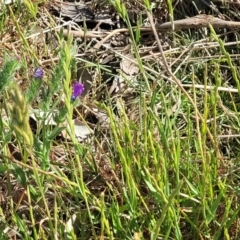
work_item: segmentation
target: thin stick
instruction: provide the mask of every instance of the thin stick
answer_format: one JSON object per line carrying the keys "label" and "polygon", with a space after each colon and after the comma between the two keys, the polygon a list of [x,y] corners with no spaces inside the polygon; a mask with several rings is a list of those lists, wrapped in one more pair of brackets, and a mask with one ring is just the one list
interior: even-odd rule
{"label": "thin stick", "polygon": [[[194,101],[188,93],[184,88],[181,83],[179,79],[174,75],[169,67],[160,42],[158,35],[152,16],[150,12],[147,12],[147,13],[153,33],[157,42],[158,47],[162,56],[163,63],[167,71],[174,81],[175,83],[188,99],[193,106],[201,122],[204,123],[204,120],[196,105]],[[217,157],[221,159],[222,161],[222,158],[216,143],[208,127],[206,125],[208,135],[210,139],[210,140],[215,147],[215,148],[217,151]]]}
{"label": "thin stick", "polygon": [[[213,28],[230,28],[228,29],[240,28],[240,22],[233,21],[229,21],[223,20],[219,18],[213,17],[215,16],[202,14],[196,16],[184,19],[174,21],[174,31],[183,29],[196,28],[209,27],[209,25],[210,23]],[[156,25],[157,30],[160,31],[166,30],[170,30],[173,28],[172,23],[173,22],[168,22],[158,25]]]}

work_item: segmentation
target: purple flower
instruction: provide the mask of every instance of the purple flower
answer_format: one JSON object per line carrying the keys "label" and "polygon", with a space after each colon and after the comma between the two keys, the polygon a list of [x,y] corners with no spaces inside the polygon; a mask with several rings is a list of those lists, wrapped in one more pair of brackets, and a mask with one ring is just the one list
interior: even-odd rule
{"label": "purple flower", "polygon": [[38,67],[34,74],[34,77],[37,78],[41,79],[43,76],[43,69],[39,67],[39,69]]}
{"label": "purple flower", "polygon": [[81,83],[77,83],[76,81],[73,85],[73,87],[72,100],[76,100],[76,98],[80,95],[81,95],[84,90],[84,85]]}

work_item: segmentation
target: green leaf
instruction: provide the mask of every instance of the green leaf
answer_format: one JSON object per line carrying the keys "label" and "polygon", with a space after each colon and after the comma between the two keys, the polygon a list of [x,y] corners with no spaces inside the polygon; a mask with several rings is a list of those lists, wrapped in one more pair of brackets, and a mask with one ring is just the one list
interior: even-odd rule
{"label": "green leaf", "polygon": [[12,164],[10,168],[11,168],[12,172],[12,173],[20,184],[24,187],[26,186],[26,179],[27,181],[26,173],[19,167],[15,164]]}
{"label": "green leaf", "polygon": [[4,164],[2,165],[1,163],[0,168],[0,174],[3,174],[8,168],[8,166]]}

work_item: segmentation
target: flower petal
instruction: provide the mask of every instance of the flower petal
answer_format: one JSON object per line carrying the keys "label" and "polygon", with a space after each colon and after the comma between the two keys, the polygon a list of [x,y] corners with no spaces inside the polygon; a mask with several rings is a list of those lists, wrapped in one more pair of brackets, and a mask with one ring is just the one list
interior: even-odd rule
{"label": "flower petal", "polygon": [[41,68],[37,68],[37,69],[34,74],[34,77],[37,78],[42,78],[43,76],[43,69]]}
{"label": "flower petal", "polygon": [[80,95],[81,95],[84,90],[84,85],[81,83],[74,83],[73,87],[73,91],[72,98],[74,100]]}

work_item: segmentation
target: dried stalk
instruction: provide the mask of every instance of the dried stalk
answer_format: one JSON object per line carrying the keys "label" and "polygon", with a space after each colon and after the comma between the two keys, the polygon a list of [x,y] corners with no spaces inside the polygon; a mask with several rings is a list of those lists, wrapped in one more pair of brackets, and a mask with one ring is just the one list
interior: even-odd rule
{"label": "dried stalk", "polygon": [[[156,26],[154,25],[152,16],[150,12],[147,13],[150,23],[151,27],[157,43],[157,45],[159,49],[162,56],[163,63],[166,69],[169,74],[181,91],[188,99],[194,108],[199,119],[203,124],[204,122],[204,120],[202,116],[197,107],[195,102],[184,88],[181,83],[179,79],[173,74],[168,64],[162,48],[160,40],[157,33]],[[206,127],[207,133],[211,142],[215,148],[217,152],[217,156],[222,162],[224,164],[222,160],[222,157],[217,145],[217,143],[211,133],[208,127]]]}

